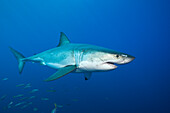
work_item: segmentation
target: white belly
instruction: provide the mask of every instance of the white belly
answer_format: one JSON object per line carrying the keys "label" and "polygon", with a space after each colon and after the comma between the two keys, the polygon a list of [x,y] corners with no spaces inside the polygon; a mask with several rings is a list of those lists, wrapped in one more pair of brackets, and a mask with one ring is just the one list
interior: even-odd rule
{"label": "white belly", "polygon": [[79,63],[78,67],[75,72],[88,72],[86,71],[90,72],[103,71],[105,71],[112,70],[116,68],[118,66],[112,65],[110,65],[103,62],[93,62],[83,61]]}
{"label": "white belly", "polygon": [[59,69],[64,67],[66,66],[61,64],[55,63],[46,63],[46,65],[50,67],[55,69]]}

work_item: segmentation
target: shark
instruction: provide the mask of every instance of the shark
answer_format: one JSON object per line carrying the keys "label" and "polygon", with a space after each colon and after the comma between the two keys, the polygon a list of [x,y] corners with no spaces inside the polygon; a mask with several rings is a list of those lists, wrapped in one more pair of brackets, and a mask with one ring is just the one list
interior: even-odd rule
{"label": "shark", "polygon": [[19,73],[21,74],[24,67],[26,61],[27,62],[39,63],[42,65],[48,66],[48,67],[56,69],[57,71],[46,79],[46,80],[43,81],[52,81],[64,76],[72,72],[75,73],[84,73],[84,77],[86,81],[90,79],[93,72],[101,72],[108,71],[116,69],[119,65],[128,63],[135,59],[135,57],[125,53],[114,51],[114,50],[98,46],[87,44],[71,43],[65,33],[61,32],[60,34],[60,38],[59,43],[57,47],[42,52],[29,57],[25,57],[20,53],[11,47],[9,47],[11,51],[16,58],[18,62]]}

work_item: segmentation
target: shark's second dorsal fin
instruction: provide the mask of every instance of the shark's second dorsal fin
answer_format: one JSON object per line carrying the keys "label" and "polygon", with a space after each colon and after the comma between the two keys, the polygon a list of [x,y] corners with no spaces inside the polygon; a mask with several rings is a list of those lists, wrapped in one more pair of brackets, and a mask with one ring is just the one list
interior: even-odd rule
{"label": "shark's second dorsal fin", "polygon": [[61,46],[65,45],[66,44],[70,43],[70,42],[66,35],[62,32],[60,34],[60,43],[59,41],[58,47]]}

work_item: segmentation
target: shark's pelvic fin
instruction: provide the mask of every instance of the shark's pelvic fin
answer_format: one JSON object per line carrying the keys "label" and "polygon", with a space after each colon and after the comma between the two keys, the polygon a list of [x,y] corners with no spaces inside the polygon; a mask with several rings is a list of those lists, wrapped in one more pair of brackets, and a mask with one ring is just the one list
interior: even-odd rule
{"label": "shark's pelvic fin", "polygon": [[89,80],[91,77],[92,72],[91,74],[91,72],[88,72],[84,73],[85,80]]}
{"label": "shark's pelvic fin", "polygon": [[25,58],[22,54],[10,47],[9,48],[13,54],[16,58],[18,62],[19,73],[22,73],[23,68],[25,63],[25,61],[23,61],[23,58]]}
{"label": "shark's pelvic fin", "polygon": [[57,79],[75,70],[76,68],[76,66],[74,65],[71,65],[67,66],[58,70],[58,71],[45,80],[46,81],[52,81]]}
{"label": "shark's pelvic fin", "polygon": [[59,41],[58,47],[61,46],[65,45],[66,44],[70,43],[70,42],[66,35],[62,32],[60,34],[60,43]]}

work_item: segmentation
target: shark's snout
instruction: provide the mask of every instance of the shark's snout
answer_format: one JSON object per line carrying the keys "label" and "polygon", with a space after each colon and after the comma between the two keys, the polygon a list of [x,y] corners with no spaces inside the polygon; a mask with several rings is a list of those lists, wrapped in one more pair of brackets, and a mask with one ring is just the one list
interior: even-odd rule
{"label": "shark's snout", "polygon": [[133,56],[129,55],[125,55],[121,57],[123,57],[123,60],[120,62],[116,64],[126,64],[134,60],[136,58]]}
{"label": "shark's snout", "polygon": [[132,56],[129,57],[125,58],[124,62],[125,64],[130,62],[134,60],[136,58]]}

